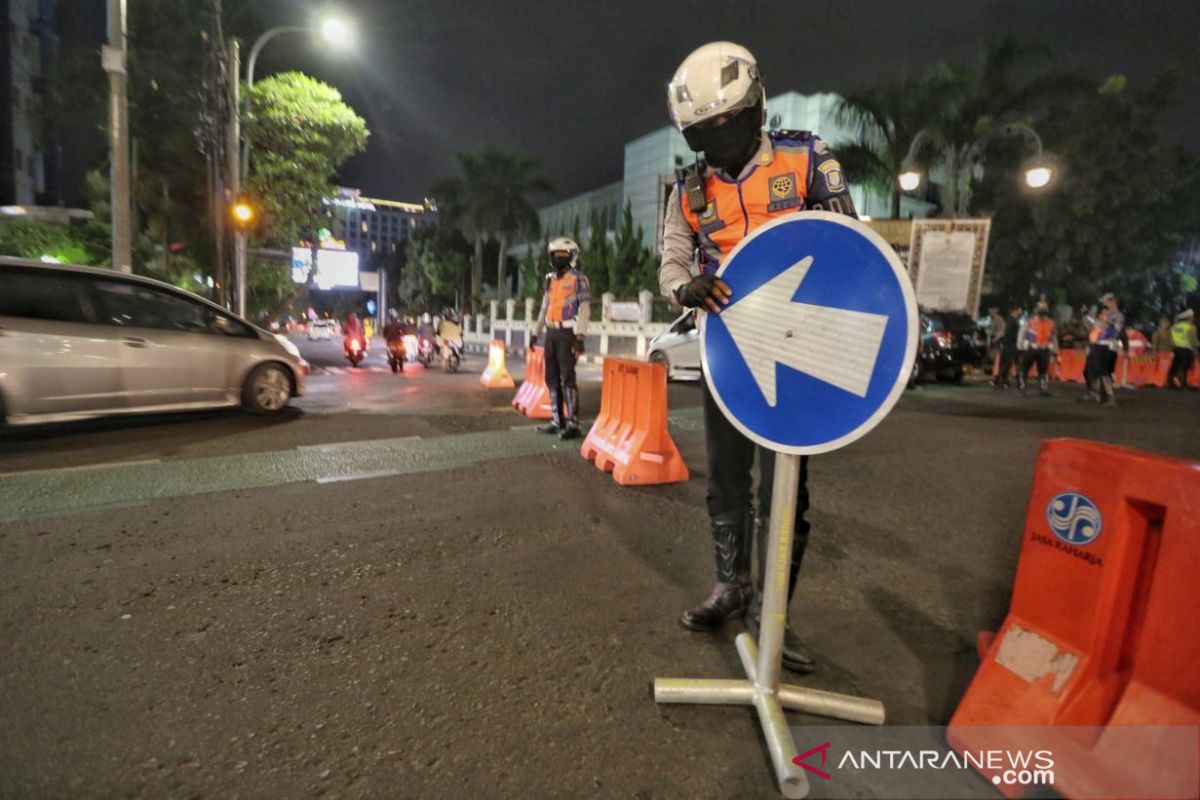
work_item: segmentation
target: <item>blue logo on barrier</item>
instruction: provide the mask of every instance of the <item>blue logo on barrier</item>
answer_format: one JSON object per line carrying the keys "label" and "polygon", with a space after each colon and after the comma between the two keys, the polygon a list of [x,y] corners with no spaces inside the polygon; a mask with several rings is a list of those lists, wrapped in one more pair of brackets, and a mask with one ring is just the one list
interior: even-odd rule
{"label": "blue logo on barrier", "polygon": [[1102,516],[1096,504],[1085,496],[1076,492],[1063,492],[1051,499],[1046,508],[1046,518],[1050,528],[1057,537],[1072,545],[1088,545],[1098,537],[1102,530]]}

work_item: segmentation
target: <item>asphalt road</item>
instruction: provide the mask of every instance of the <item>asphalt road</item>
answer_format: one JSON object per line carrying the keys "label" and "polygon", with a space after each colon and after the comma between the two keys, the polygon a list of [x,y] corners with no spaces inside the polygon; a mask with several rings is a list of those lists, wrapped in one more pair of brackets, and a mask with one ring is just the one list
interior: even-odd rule
{"label": "asphalt road", "polygon": [[[232,412],[147,417],[9,431],[0,438],[0,685],[0,797],[778,797],[751,709],[655,705],[649,690],[655,676],[738,677],[734,624],[717,636],[685,632],[675,618],[712,586],[712,558],[704,512],[704,453],[698,385],[671,385],[671,431],[693,473],[686,484],[624,489],[579,457],[577,446],[539,435],[509,406],[513,391],[480,388],[478,355],[457,375],[417,368],[392,376],[376,352],[360,370],[343,369],[337,343],[305,345],[314,368],[308,394],[278,418],[263,420]],[[1074,436],[1200,459],[1200,395],[1148,390],[1122,392],[1118,409],[1076,405],[1072,387],[1047,400],[973,386],[933,386],[908,394],[884,424],[857,444],[811,461],[813,535],[792,616],[820,663],[803,685],[879,698],[894,724],[945,723],[977,664],[974,637],[1005,614],[1037,447],[1047,437]],[[584,411],[598,407],[599,370],[581,372]]]}

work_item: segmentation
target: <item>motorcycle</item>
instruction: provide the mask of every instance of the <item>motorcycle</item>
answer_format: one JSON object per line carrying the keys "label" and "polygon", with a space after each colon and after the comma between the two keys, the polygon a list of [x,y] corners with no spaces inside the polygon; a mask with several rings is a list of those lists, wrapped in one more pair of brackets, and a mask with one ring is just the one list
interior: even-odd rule
{"label": "motorcycle", "polygon": [[441,347],[441,358],[445,371],[452,373],[457,372],[462,360],[462,345],[460,341],[454,340],[443,340]]}
{"label": "motorcycle", "polygon": [[357,367],[360,362],[365,358],[367,350],[367,345],[364,337],[356,336],[351,336],[346,338],[344,342],[345,353],[347,359],[353,367]]}
{"label": "motorcycle", "polygon": [[406,352],[403,340],[395,340],[387,343],[387,359],[393,373],[402,372],[404,362],[406,359]]}
{"label": "motorcycle", "polygon": [[416,355],[416,361],[426,368],[430,367],[434,360],[435,356],[434,344],[429,338],[420,338]]}

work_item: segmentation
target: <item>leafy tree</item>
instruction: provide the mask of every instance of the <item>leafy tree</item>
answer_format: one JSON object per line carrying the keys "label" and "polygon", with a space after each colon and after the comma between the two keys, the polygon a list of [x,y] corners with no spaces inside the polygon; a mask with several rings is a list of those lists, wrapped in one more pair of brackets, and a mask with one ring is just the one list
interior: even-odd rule
{"label": "leafy tree", "polygon": [[68,226],[32,220],[18,219],[0,220],[0,254],[24,258],[39,259],[43,257],[55,258],[58,262],[98,266],[106,266],[110,263],[109,228],[101,223]]}
{"label": "leafy tree", "polygon": [[549,246],[549,237],[544,237],[540,245],[531,242],[520,265],[520,294],[524,297],[533,297],[536,301],[540,301],[542,293],[542,283],[545,275],[548,271],[546,256]]}
{"label": "leafy tree", "polygon": [[259,202],[264,213],[273,218],[272,230],[266,241],[275,246],[288,246],[301,237],[310,236],[317,226],[322,200],[333,192],[335,172],[348,157],[364,150],[368,134],[364,120],[345,104],[337,89],[298,72],[287,72],[271,76],[256,83],[248,97],[254,113],[246,120],[244,131],[253,148],[250,174],[245,181],[248,191]]}
{"label": "leafy tree", "polygon": [[611,261],[609,290],[622,296],[629,297],[644,289],[648,289],[657,293],[658,283],[657,272],[658,260],[644,242],[644,235],[641,226],[634,225],[631,207],[627,201],[624,209],[621,226],[617,229],[613,244],[613,256]]}
{"label": "leafy tree", "polygon": [[[1160,134],[1162,116],[1177,96],[1178,72],[1166,72],[1145,92],[1128,91],[1123,78],[1112,79],[1076,107],[1062,106],[1036,123],[1048,147],[1058,158],[1055,183],[1035,195],[1017,181],[1024,154],[1013,142],[997,141],[988,149],[988,169],[975,195],[977,211],[994,216],[988,268],[999,299],[1023,301],[1043,295],[1073,303],[1092,303],[1103,290],[1117,293],[1130,315],[1142,317],[1172,309],[1174,299],[1184,293],[1187,272],[1175,259],[1185,238],[1200,228],[1200,161],[1180,148],[1163,144]],[[1135,141],[1136,155],[1114,158],[1113,141]]]}
{"label": "leafy tree", "polygon": [[401,301],[409,305],[421,305],[433,299],[452,301],[462,289],[470,274],[470,246],[459,231],[443,221],[436,225],[422,227],[414,230],[408,242],[406,263],[401,277],[400,290]]}
{"label": "leafy tree", "polygon": [[612,245],[601,220],[598,215],[593,215],[590,224],[590,231],[586,242],[581,251],[581,260],[584,272],[588,277],[592,294],[597,298],[603,293],[611,290],[617,265],[614,262]]}

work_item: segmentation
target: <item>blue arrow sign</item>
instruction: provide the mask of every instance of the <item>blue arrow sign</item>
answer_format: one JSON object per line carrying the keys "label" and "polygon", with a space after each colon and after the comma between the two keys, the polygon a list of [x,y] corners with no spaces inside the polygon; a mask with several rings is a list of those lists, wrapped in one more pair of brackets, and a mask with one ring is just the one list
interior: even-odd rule
{"label": "blue arrow sign", "polygon": [[758,228],[730,253],[718,274],[732,289],[731,303],[718,314],[702,314],[701,333],[703,371],[715,400],[736,427],[756,442],[779,452],[802,455],[826,452],[847,445],[867,433],[884,418],[902,394],[911,370],[917,344],[918,310],[908,274],[892,247],[867,225],[845,216],[815,210],[782,217]]}

